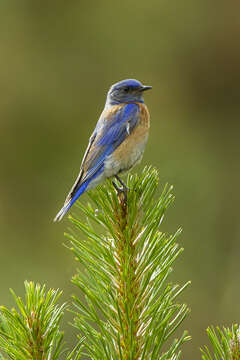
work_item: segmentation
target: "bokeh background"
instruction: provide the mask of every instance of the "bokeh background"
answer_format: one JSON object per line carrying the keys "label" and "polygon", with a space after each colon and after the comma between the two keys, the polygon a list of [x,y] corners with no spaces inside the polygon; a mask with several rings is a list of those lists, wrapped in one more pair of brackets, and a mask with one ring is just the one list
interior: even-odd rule
{"label": "bokeh background", "polygon": [[[151,113],[151,133],[142,164],[133,171],[140,171],[142,166],[151,164],[159,169],[162,187],[166,182],[174,185],[176,200],[163,226],[164,230],[174,232],[180,225],[185,229],[180,240],[185,251],[175,266],[174,280],[181,284],[188,280],[193,282],[183,296],[183,300],[188,303],[192,312],[181,328],[189,330],[193,340],[184,347],[184,359],[200,359],[199,347],[208,341],[204,331],[209,324],[229,326],[240,319],[239,300],[240,296],[239,265],[240,252],[239,193],[240,71],[240,4],[236,1],[161,1],[157,0],[109,1],[35,1],[3,0],[0,4],[0,250],[0,304],[13,306],[8,288],[12,288],[22,296],[24,279],[39,281],[50,287],[58,287],[64,290],[63,300],[67,300],[76,289],[69,281],[76,268],[72,255],[62,244],[65,240],[63,234],[69,226],[67,219],[58,225],[52,222],[77,174],[85,147],[104,104],[106,92],[111,84],[125,78],[135,78],[153,86],[153,90],[144,96]],[[66,324],[72,317],[68,313],[64,325],[67,340],[71,345],[75,340],[74,330]]]}

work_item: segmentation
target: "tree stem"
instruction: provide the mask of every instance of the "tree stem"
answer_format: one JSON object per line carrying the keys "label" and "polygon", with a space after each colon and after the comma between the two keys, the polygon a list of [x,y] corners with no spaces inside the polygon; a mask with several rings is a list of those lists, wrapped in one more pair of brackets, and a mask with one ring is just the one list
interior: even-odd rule
{"label": "tree stem", "polygon": [[126,199],[123,194],[119,194],[118,198],[119,204],[115,208],[115,217],[117,221],[115,225],[115,229],[117,234],[117,239],[115,242],[115,254],[116,266],[118,270],[118,294],[117,299],[119,311],[120,323],[120,343],[122,358],[125,360],[137,360],[139,355],[140,347],[138,334],[139,324],[139,309],[136,303],[139,288],[139,284],[136,278],[137,255],[136,250],[136,245],[134,245],[134,241],[135,225],[132,229],[128,229],[128,207]]}

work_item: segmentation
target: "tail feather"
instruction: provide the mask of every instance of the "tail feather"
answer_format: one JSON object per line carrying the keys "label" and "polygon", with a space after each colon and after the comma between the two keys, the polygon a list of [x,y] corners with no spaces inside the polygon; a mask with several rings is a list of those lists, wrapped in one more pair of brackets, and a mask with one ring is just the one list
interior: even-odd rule
{"label": "tail feather", "polygon": [[82,183],[81,182],[82,173],[81,172],[75,183],[68,196],[67,197],[63,207],[62,208],[58,213],[54,219],[54,222],[59,221],[61,221],[64,216],[72,206],[77,199],[84,193],[90,183],[103,172],[104,166],[103,168],[103,164],[95,173],[92,177]]}
{"label": "tail feather", "polygon": [[63,217],[67,212],[70,208],[71,206],[69,202],[68,204],[64,205],[61,209],[57,214],[55,218],[54,217],[54,222],[58,222],[56,221],[60,222],[61,221]]}
{"label": "tail feather", "polygon": [[72,206],[74,203],[79,197],[86,189],[90,181],[90,180],[81,185],[78,190],[77,190],[72,198],[72,199],[67,198],[67,199],[60,211],[59,211],[54,219],[54,222],[59,221],[57,222],[61,221],[64,216]]}

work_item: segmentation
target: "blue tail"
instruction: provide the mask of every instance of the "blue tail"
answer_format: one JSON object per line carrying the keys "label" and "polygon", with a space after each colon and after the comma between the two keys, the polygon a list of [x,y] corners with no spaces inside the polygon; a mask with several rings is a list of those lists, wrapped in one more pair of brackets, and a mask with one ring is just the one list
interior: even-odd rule
{"label": "blue tail", "polygon": [[65,203],[61,210],[58,213],[54,219],[54,222],[59,221],[61,221],[64,216],[72,206],[77,199],[83,194],[89,184],[90,180],[89,178],[89,180],[83,183],[76,192],[72,199],[71,199]]}
{"label": "blue tail", "polygon": [[79,186],[78,178],[77,180],[73,187],[73,190],[71,190],[69,195],[68,195],[63,207],[62,208],[58,213],[54,219],[54,222],[58,221],[62,221],[61,220],[63,217],[68,211],[79,197],[84,193],[88,186],[91,181],[103,172],[104,167],[102,165],[94,175],[84,182]]}

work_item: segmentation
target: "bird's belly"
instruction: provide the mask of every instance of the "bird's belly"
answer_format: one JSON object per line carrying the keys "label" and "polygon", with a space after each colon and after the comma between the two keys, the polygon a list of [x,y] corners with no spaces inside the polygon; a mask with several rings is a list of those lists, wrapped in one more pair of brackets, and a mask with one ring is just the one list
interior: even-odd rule
{"label": "bird's belly", "polygon": [[107,157],[104,163],[104,172],[107,178],[113,176],[130,169],[139,162],[140,162],[144,151],[148,136],[146,133],[141,139],[141,141],[135,142],[136,138],[129,136],[114,152],[114,153]]}

